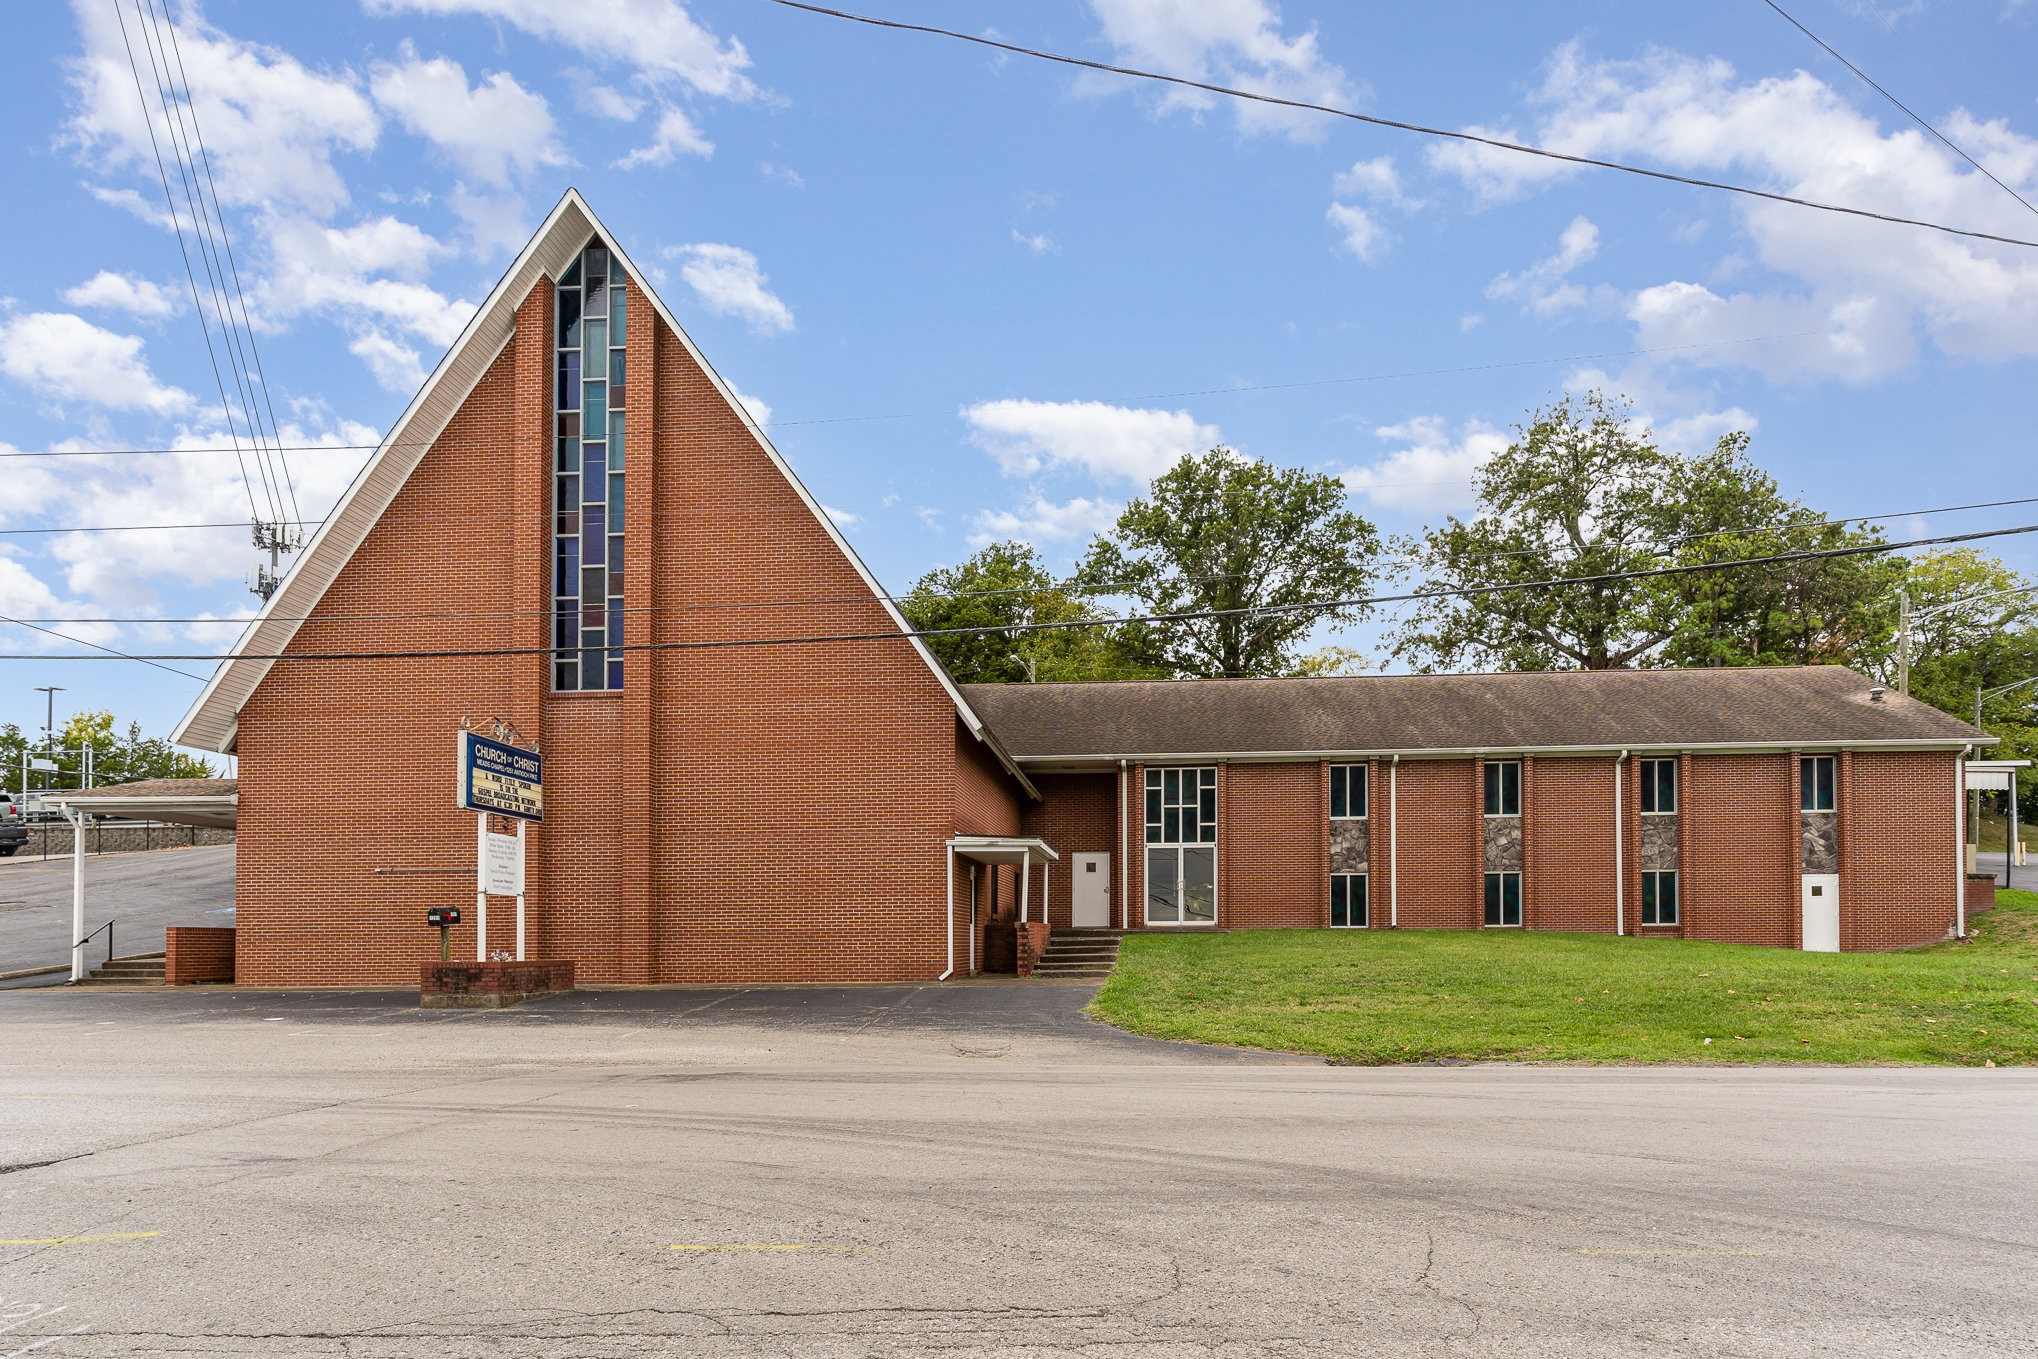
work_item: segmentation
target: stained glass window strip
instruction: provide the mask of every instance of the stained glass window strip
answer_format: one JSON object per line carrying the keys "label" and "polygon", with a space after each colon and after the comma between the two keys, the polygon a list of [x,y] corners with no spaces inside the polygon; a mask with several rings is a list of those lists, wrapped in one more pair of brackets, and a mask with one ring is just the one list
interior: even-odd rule
{"label": "stained glass window strip", "polygon": [[622,689],[623,677],[624,512],[626,368],[626,280],[622,269],[602,241],[591,241],[556,283],[557,357],[555,389],[554,572],[554,688],[561,691]]}

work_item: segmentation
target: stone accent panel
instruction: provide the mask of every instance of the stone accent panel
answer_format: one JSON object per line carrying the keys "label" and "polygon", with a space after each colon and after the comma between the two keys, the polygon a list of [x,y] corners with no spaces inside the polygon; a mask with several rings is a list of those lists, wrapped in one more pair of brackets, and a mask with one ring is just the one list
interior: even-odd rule
{"label": "stone accent panel", "polygon": [[1484,817],[1484,872],[1522,871],[1523,866],[1523,829],[1522,818],[1518,816]]}
{"label": "stone accent panel", "polygon": [[1800,812],[1800,835],[1802,850],[1802,871],[1809,874],[1830,874],[1839,872],[1839,833],[1837,812]]}
{"label": "stone accent panel", "polygon": [[1638,868],[1644,871],[1675,871],[1679,866],[1679,833],[1678,817],[1673,814],[1647,814],[1640,817],[1640,861]]}
{"label": "stone accent panel", "polygon": [[1339,874],[1364,873],[1368,871],[1370,852],[1370,822],[1363,819],[1352,820],[1340,819],[1329,822],[1330,848],[1330,871]]}

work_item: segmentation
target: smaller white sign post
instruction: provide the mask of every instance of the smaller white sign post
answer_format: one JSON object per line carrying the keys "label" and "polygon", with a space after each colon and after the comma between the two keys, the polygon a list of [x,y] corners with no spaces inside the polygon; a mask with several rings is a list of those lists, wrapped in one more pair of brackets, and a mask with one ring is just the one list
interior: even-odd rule
{"label": "smaller white sign post", "polygon": [[482,882],[480,896],[514,896],[517,902],[517,926],[516,959],[523,962],[525,953],[524,884],[525,871],[524,850],[524,823],[519,821],[514,835],[487,832],[485,815],[481,849]]}

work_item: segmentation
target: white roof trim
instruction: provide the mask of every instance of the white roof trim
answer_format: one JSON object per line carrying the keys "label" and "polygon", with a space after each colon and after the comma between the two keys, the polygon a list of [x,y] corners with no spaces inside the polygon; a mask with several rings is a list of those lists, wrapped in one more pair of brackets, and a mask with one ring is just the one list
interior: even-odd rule
{"label": "white roof trim", "polygon": [[[628,254],[573,188],[569,188],[457,339],[305,549],[295,568],[237,641],[172,735],[176,743],[222,752],[235,748],[238,712],[275,663],[241,656],[281,654],[320,600],[474,388],[513,338],[515,310],[540,277],[557,277],[591,235],[599,235],[621,261],[636,288],[676,336],[902,633],[913,630],[830,516],[799,479],[722,376],[710,364]],[[920,637],[908,639],[949,697],[967,728],[1035,798],[1039,793],[985,726]]]}

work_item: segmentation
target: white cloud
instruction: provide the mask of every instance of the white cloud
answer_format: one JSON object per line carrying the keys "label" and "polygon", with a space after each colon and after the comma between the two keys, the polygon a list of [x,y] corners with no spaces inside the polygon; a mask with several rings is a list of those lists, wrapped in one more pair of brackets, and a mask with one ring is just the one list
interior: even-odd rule
{"label": "white cloud", "polygon": [[1035,496],[1016,510],[987,510],[975,515],[969,541],[978,546],[1001,540],[1017,540],[1037,543],[1079,541],[1103,532],[1116,522],[1123,506],[1095,498],[1076,498],[1063,503],[1057,503]]}
{"label": "white cloud", "polygon": [[797,170],[769,162],[762,162],[759,167],[761,174],[767,179],[794,189],[803,189],[807,186],[805,179]]}
{"label": "white cloud", "polygon": [[854,526],[862,522],[862,516],[853,512],[823,504],[822,508],[832,522],[838,526],[846,528]]}
{"label": "white cloud", "polygon": [[[178,44],[222,204],[330,213],[349,201],[345,181],[333,162],[335,154],[372,150],[380,130],[377,114],[352,73],[313,70],[278,48],[236,40],[207,24],[191,5],[176,25]],[[69,126],[70,139],[102,169],[133,169],[155,176],[154,154],[115,8],[92,0],[72,0],[85,50],[67,65],[79,106]],[[158,138],[167,138],[170,129],[159,111],[153,114]]]}
{"label": "white cloud", "polygon": [[736,99],[748,98],[756,92],[746,73],[751,62],[740,41],[720,39],[693,19],[682,0],[580,0],[564,5],[557,0],[364,0],[370,14],[408,12],[442,15],[469,14],[503,21],[539,37],[567,45],[594,59],[626,66],[655,84],[680,83],[704,95]]}
{"label": "white cloud", "polygon": [[[1199,81],[1332,106],[1348,105],[1357,95],[1344,72],[1321,54],[1313,28],[1293,38],[1284,35],[1280,12],[1269,0],[1090,0],[1106,37],[1124,62]],[[1246,101],[1229,99],[1241,130],[1249,134],[1279,133],[1300,140],[1317,140],[1326,132],[1327,116]],[[1161,110],[1207,110],[1220,98],[1198,91],[1175,89],[1161,97]],[[1092,84],[1091,89],[1119,88]]]}
{"label": "white cloud", "polygon": [[197,403],[191,394],[157,379],[143,356],[144,342],[138,337],[105,330],[71,313],[22,314],[0,320],[0,372],[43,396],[61,403],[77,403],[115,410],[145,411],[164,418],[192,412]]}
{"label": "white cloud", "polygon": [[646,100],[623,93],[591,73],[574,71],[565,74],[577,85],[576,102],[583,111],[616,121],[633,122],[647,104]]}
{"label": "white cloud", "polygon": [[1599,234],[1595,224],[1580,214],[1562,231],[1557,251],[1518,274],[1503,273],[1489,283],[1485,291],[1489,298],[1519,299],[1527,310],[1546,317],[1584,305],[1588,295],[1584,286],[1566,281],[1571,272],[1597,255]]}
{"label": "white cloud", "polygon": [[672,248],[664,253],[681,261],[680,275],[712,314],[743,318],[756,333],[767,335],[788,332],[795,326],[792,310],[766,286],[768,282],[754,253],[731,244],[697,243]]}
{"label": "white cloud", "polygon": [[1342,199],[1362,198],[1403,210],[1412,210],[1422,206],[1421,201],[1409,198],[1403,190],[1394,157],[1382,156],[1369,160],[1359,161],[1336,177],[1333,184],[1333,194]]}
{"label": "white cloud", "polygon": [[380,385],[387,390],[402,395],[413,394],[422,387],[426,374],[421,355],[416,349],[396,341],[379,331],[370,331],[356,337],[349,345],[349,350],[364,362]]}
{"label": "white cloud", "polygon": [[[2038,355],[2038,261],[2033,252],[1775,203],[1737,202],[1738,221],[1755,263],[1774,275],[1727,296],[1692,280],[1672,279],[1635,293],[1628,308],[1642,346],[1694,345],[1775,335],[1771,344],[1738,344],[1685,354],[1678,363],[1751,366],[1774,376],[1869,381],[1912,364],[1921,335],[1953,357],[1998,359]],[[1658,51],[1636,61],[1591,61],[1571,44],[1558,50],[1532,103],[1537,115],[1524,139],[1567,153],[1648,163],[1681,173],[1738,179],[1775,192],[2008,234],[2027,234],[2028,218],[1995,186],[1912,129],[1888,133],[1823,82],[1805,72],[1744,82],[1727,63]],[[1579,170],[1549,161],[1453,145],[1433,152],[1431,161],[1489,199],[1509,198]],[[2038,190],[2038,140],[1957,110],[1946,122],[1949,133],[2027,194]]]}
{"label": "white cloud", "polygon": [[968,406],[961,413],[971,427],[970,440],[993,456],[1007,475],[1029,475],[1047,468],[1078,468],[1099,479],[1144,483],[1170,468],[1183,456],[1202,452],[1223,442],[1218,427],[1199,423],[1187,412],[1122,407],[1098,402],[1047,402],[1005,399]]}
{"label": "white cloud", "polygon": [[406,47],[402,64],[382,64],[374,70],[371,86],[376,101],[413,133],[432,142],[461,174],[488,187],[503,188],[537,167],[568,164],[546,99],[524,88],[508,73],[496,72],[470,88],[463,66],[443,56],[421,61]]}
{"label": "white cloud", "polygon": [[1351,492],[1365,497],[1377,507],[1413,513],[1464,509],[1476,503],[1473,479],[1489,458],[1509,446],[1509,435],[1481,421],[1467,421],[1454,433],[1441,417],[1425,416],[1376,429],[1375,434],[1382,440],[1402,445],[1369,465],[1345,471],[1342,478]]}
{"label": "white cloud", "polygon": [[271,237],[275,259],[272,273],[263,281],[256,313],[258,322],[274,322],[308,314],[334,317],[358,332],[389,326],[439,347],[449,346],[476,310],[471,303],[449,299],[420,280],[450,248],[412,224],[387,216],[343,228],[324,226],[304,219],[275,222]]}
{"label": "white cloud", "polygon": [[[143,459],[77,458],[65,478],[63,506],[50,509],[70,523],[224,523],[234,527],[199,531],[166,529],[115,534],[63,534],[52,539],[49,551],[66,572],[67,590],[116,612],[143,613],[156,607],[158,589],[168,582],[203,588],[239,581],[254,559],[248,540],[249,493],[235,474],[234,455],[210,451],[181,451]],[[326,515],[369,455],[366,451],[341,445],[374,445],[378,436],[372,428],[349,422],[314,430],[286,419],[279,432],[279,442],[297,450],[287,454],[299,512],[312,521]],[[215,433],[186,431],[169,442],[177,450],[214,450],[224,443]],[[266,515],[268,506],[258,486],[255,493]]]}
{"label": "white cloud", "polygon": [[751,417],[760,428],[768,427],[771,422],[773,413],[772,407],[762,399],[743,392],[732,385],[731,390],[739,404],[744,407]]}
{"label": "white cloud", "polygon": [[1383,250],[1387,240],[1385,230],[1371,213],[1361,207],[1333,202],[1327,211],[1326,218],[1339,233],[1339,247],[1363,262],[1373,263]]}
{"label": "white cloud", "polygon": [[685,112],[675,107],[666,106],[661,112],[651,141],[635,149],[613,162],[612,168],[631,170],[646,166],[662,166],[668,164],[679,154],[711,156],[714,146],[702,135]]}
{"label": "white cloud", "polygon": [[135,275],[102,270],[92,278],[63,293],[64,300],[72,305],[119,311],[144,319],[157,319],[173,315],[179,308],[174,292]]}
{"label": "white cloud", "polygon": [[1011,230],[1012,239],[1036,256],[1049,255],[1058,255],[1060,251],[1059,241],[1050,233],[1023,233],[1016,227]]}

